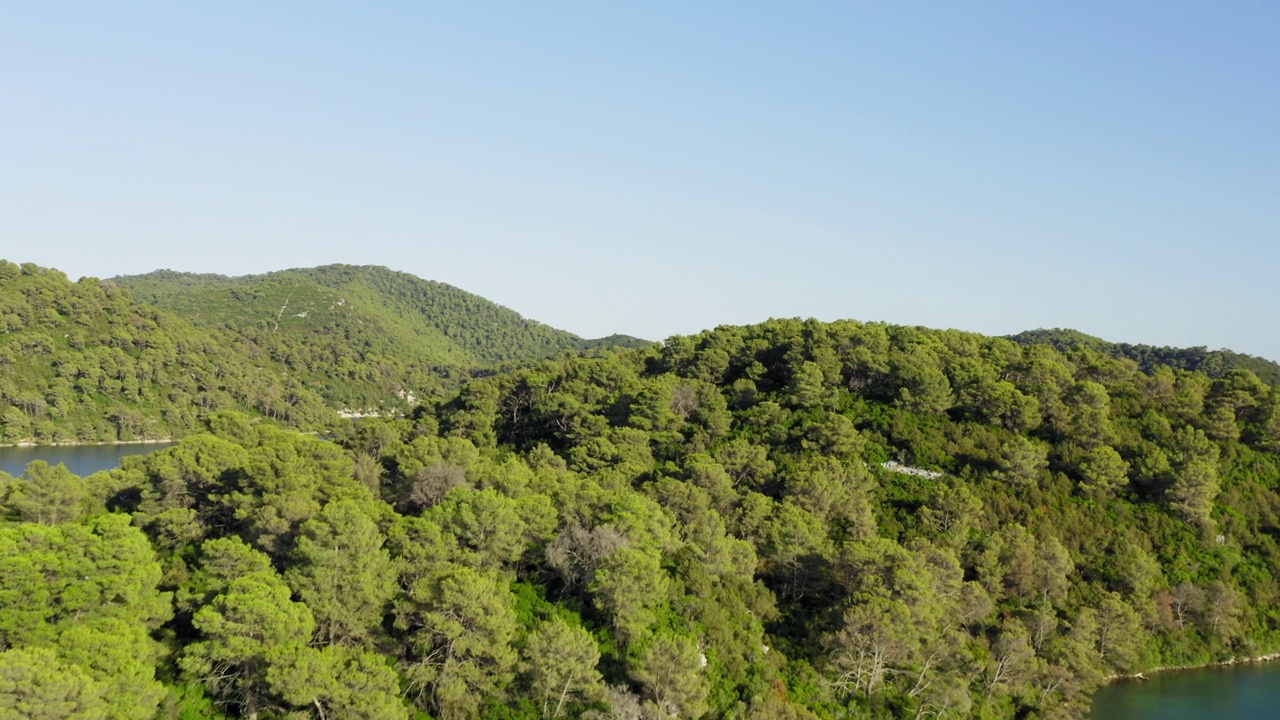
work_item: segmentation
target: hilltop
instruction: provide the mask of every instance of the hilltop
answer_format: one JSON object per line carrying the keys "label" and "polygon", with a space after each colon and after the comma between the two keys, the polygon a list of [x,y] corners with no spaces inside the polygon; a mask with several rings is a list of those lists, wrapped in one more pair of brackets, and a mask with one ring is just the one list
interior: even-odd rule
{"label": "hilltop", "polygon": [[0,442],[105,442],[181,435],[195,426],[199,415],[220,410],[245,410],[303,428],[316,427],[336,419],[319,393],[302,383],[252,341],[223,329],[199,328],[170,313],[135,302],[127,291],[89,277],[73,283],[61,272],[30,264],[18,265],[0,260],[0,421]]}
{"label": "hilltop", "polygon": [[452,286],[377,266],[330,265],[237,277],[162,270],[142,275],[111,278],[110,282],[128,289],[135,298],[178,316],[199,327],[221,328],[251,339],[327,397],[347,407],[383,406],[401,389],[422,394],[442,379],[457,378],[472,370],[514,361],[550,357],[561,351],[618,346],[638,347],[648,343],[622,334],[592,341],[523,317],[517,312]]}
{"label": "hilltop", "polygon": [[1068,352],[970,333],[847,321],[828,323],[790,319],[709,331],[634,350],[558,355],[480,372],[445,397],[396,420],[370,418],[334,426],[323,439],[232,412],[207,414],[201,431],[168,448],[85,479],[36,463],[20,478],[0,478],[0,676],[81,704],[84,717],[254,717],[479,720],[640,719],[1070,718],[1087,716],[1091,691],[1111,676],[1268,653],[1280,647],[1280,499],[1280,390],[1241,368],[1221,376],[1161,366],[1147,374],[1133,361],[1082,347]]}
{"label": "hilltop", "polygon": [[1071,329],[1037,329],[1009,336],[1010,339],[1023,345],[1050,345],[1062,352],[1085,348],[1119,358],[1127,358],[1137,362],[1146,373],[1160,366],[1201,372],[1212,378],[1219,378],[1236,369],[1248,370],[1270,385],[1280,385],[1280,364],[1263,358],[1234,352],[1226,349],[1210,350],[1203,346],[1187,348],[1160,347],[1142,344],[1115,343]]}
{"label": "hilltop", "polygon": [[332,266],[237,278],[166,271],[108,280],[85,278],[73,283],[59,270],[0,262],[0,443],[106,442],[183,436],[212,411],[236,410],[263,416],[297,428],[316,430],[333,425],[339,409],[403,412],[419,402],[445,396],[474,374],[494,371],[499,365],[550,357],[559,352],[605,352],[616,346],[643,346],[648,343],[622,335],[591,341],[521,317],[515,312],[457,288],[376,267]]}

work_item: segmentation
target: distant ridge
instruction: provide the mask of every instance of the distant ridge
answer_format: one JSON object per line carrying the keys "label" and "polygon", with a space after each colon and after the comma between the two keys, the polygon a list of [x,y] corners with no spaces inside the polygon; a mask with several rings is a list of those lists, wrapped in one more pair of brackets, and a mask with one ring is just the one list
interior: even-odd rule
{"label": "distant ridge", "polygon": [[0,443],[110,442],[177,437],[197,427],[203,414],[228,410],[249,411],[302,429],[322,428],[337,418],[321,394],[248,339],[222,328],[201,328],[172,313],[137,303],[128,292],[112,283],[86,278],[73,283],[60,271],[0,260]]}
{"label": "distant ridge", "polygon": [[236,277],[162,270],[146,274],[113,278],[109,281],[128,289],[137,300],[171,312],[200,327],[224,327],[252,339],[326,395],[349,407],[378,406],[402,384],[420,390],[438,383],[438,378],[508,362],[549,357],[563,350],[643,346],[648,342],[620,334],[592,341],[523,317],[517,312],[452,286],[383,267],[337,264]]}
{"label": "distant ridge", "polygon": [[1007,338],[1024,345],[1048,344],[1063,352],[1083,347],[1116,357],[1128,358],[1138,363],[1144,372],[1149,372],[1157,366],[1164,365],[1186,370],[1202,372],[1213,378],[1221,377],[1233,369],[1245,369],[1251,371],[1260,379],[1272,385],[1280,385],[1280,364],[1264,358],[1238,353],[1226,349],[1210,350],[1203,346],[1187,348],[1158,347],[1142,344],[1114,343],[1073,329],[1054,328],[1025,331]]}

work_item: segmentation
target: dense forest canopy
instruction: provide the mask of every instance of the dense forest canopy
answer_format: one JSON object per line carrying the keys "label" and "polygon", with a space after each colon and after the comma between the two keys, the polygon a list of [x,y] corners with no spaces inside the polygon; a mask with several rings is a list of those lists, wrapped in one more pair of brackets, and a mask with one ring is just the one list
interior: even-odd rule
{"label": "dense forest canopy", "polygon": [[127,291],[89,277],[73,283],[58,271],[0,261],[0,442],[90,442],[147,439],[182,434],[199,426],[201,415],[220,410],[242,409],[276,419],[306,429],[329,422],[335,416],[319,393],[290,373],[250,339],[226,330],[197,328],[173,315],[134,301]]}
{"label": "dense forest canopy", "polygon": [[59,271],[0,261],[0,443],[113,442],[182,436],[200,427],[200,418],[212,412],[240,409],[302,429],[321,429],[337,422],[337,410],[404,413],[422,398],[447,395],[474,372],[489,372],[501,362],[543,357],[559,350],[646,345],[624,335],[590,341],[523,319],[513,312],[456,289],[382,269],[336,266],[239,279],[162,272],[109,282],[88,278],[73,283]]}
{"label": "dense forest canopy", "polygon": [[233,278],[162,271],[142,275],[115,278],[110,281],[129,289],[138,299],[179,316],[198,326],[229,330],[252,340],[300,377],[350,407],[382,407],[394,393],[387,389],[398,385],[416,390],[418,395],[437,385],[438,376],[457,376],[475,368],[554,355],[561,350],[597,347],[640,346],[648,343],[621,334],[593,341],[523,318],[514,311],[448,285],[373,266],[333,265]]}
{"label": "dense forest canopy", "polygon": [[526,362],[470,379],[397,420],[367,419],[335,427],[327,440],[282,428],[267,418],[215,411],[179,445],[82,479],[38,462],[0,488],[0,707],[58,697],[67,717],[557,718],[1063,718],[1083,715],[1091,690],[1110,676],[1171,664],[1192,664],[1280,649],[1280,496],[1280,391],[1245,368],[1219,374],[1138,362],[1081,344],[1065,349],[958,332],[868,323],[776,320],[749,327],[724,327],[654,346]]}
{"label": "dense forest canopy", "polygon": [[1049,330],[1039,329],[1020,333],[1009,338],[1026,345],[1049,344],[1062,351],[1069,351],[1072,347],[1083,346],[1118,357],[1123,357],[1136,361],[1146,373],[1160,366],[1200,371],[1215,379],[1234,369],[1248,370],[1272,385],[1280,384],[1280,364],[1260,357],[1247,355],[1223,349],[1209,350],[1204,346],[1188,348],[1159,347],[1141,344],[1113,343],[1074,330],[1056,329]]}

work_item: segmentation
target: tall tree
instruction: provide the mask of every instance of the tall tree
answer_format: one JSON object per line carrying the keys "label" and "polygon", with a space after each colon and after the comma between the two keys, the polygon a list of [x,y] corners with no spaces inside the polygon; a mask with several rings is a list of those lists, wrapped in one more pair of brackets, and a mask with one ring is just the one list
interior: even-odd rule
{"label": "tall tree", "polygon": [[271,570],[252,573],[233,580],[227,590],[195,614],[192,625],[201,633],[201,639],[188,646],[179,664],[188,675],[202,684],[219,700],[237,708],[244,716],[253,717],[274,702],[275,694],[270,682],[272,669],[292,666],[307,648],[315,629],[315,621],[309,609],[303,604],[292,601],[290,588]]}
{"label": "tall tree", "polygon": [[590,701],[602,696],[603,686],[600,674],[596,668],[600,655],[596,642],[583,628],[572,626],[557,617],[540,624],[530,635],[522,655],[521,669],[540,708],[543,718],[559,718],[576,702]]}
{"label": "tall tree", "polygon": [[517,631],[511,596],[506,587],[493,573],[481,573],[462,565],[450,565],[439,569],[435,575],[418,580],[409,591],[410,601],[399,613],[398,626],[411,633],[409,643],[412,653],[403,666],[410,694],[444,720],[456,720],[476,716],[485,698],[497,697],[512,679],[517,656],[511,645]]}
{"label": "tall tree", "polygon": [[366,718],[370,720],[405,720],[410,714],[401,699],[396,672],[386,664],[386,658],[373,653],[347,647],[330,645],[322,648],[305,648],[289,662],[272,666],[268,671],[269,683],[284,701],[298,707],[315,710],[321,720],[332,718]]}
{"label": "tall tree", "polygon": [[102,698],[105,688],[77,666],[64,664],[52,650],[41,648],[0,650],[0,718],[7,720],[107,720],[108,708]]}
{"label": "tall tree", "polygon": [[44,460],[35,460],[28,465],[25,472],[13,485],[7,502],[22,520],[50,525],[76,519],[84,512],[88,494],[83,482],[63,465],[50,466]]}
{"label": "tall tree", "polygon": [[292,558],[292,564],[284,577],[315,615],[319,640],[328,644],[368,645],[381,624],[396,586],[392,563],[379,528],[359,503],[347,499],[328,503],[318,515],[301,526]]}
{"label": "tall tree", "polygon": [[657,635],[634,663],[630,671],[631,676],[644,690],[646,696],[659,708],[668,715],[678,717],[701,717],[706,709],[707,689],[703,670],[706,664],[705,657],[691,638],[662,633]]}

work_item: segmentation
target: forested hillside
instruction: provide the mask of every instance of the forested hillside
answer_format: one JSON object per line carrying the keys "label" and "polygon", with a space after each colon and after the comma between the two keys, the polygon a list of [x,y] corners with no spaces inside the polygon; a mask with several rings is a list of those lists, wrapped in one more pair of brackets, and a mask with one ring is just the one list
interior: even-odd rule
{"label": "forested hillside", "polygon": [[350,408],[382,407],[394,402],[393,386],[409,387],[421,395],[437,385],[439,376],[456,376],[477,367],[550,356],[561,350],[605,346],[634,346],[646,343],[623,335],[592,341],[524,318],[513,311],[455,287],[379,267],[334,265],[315,268],[287,270],[263,275],[232,277],[159,271],[145,275],[115,278],[111,281],[130,289],[138,299],[179,315],[199,326],[227,329],[251,339],[326,396]]}
{"label": "forested hillside", "polygon": [[166,437],[198,428],[201,414],[242,408],[306,429],[335,419],[318,393],[295,378],[252,342],[225,330],[195,328],[178,317],[135,303],[124,289],[91,278],[72,283],[62,273],[28,264],[20,266],[0,260],[0,442],[105,442]]}
{"label": "forested hillside", "polygon": [[515,313],[457,289],[379,268],[336,266],[239,279],[163,272],[108,281],[87,278],[73,283],[59,271],[0,261],[0,443],[115,442],[180,436],[201,426],[202,417],[214,411],[237,410],[258,414],[297,428],[316,429],[332,425],[339,409],[394,413],[407,411],[420,399],[447,395],[475,372],[490,372],[497,363],[546,357],[558,351],[648,344],[622,335],[591,341],[518,317]]}
{"label": "forested hillside", "polygon": [[1068,351],[964,333],[872,324],[783,320],[671,339],[665,345],[590,357],[563,356],[479,378],[401,421],[362,420],[326,441],[237,415],[217,414],[179,445],[82,480],[39,464],[0,486],[0,696],[58,697],[82,717],[190,717],[441,718],[1069,718],[1084,714],[1090,691],[1110,674],[1280,650],[1280,496],[1280,392],[1243,369],[1215,378],[1185,369],[1152,368],[1082,347]]}
{"label": "forested hillside", "polygon": [[1149,372],[1161,365],[1179,369],[1199,371],[1216,379],[1235,369],[1246,369],[1271,385],[1280,385],[1280,364],[1264,358],[1237,353],[1229,350],[1209,350],[1205,347],[1182,348],[1162,347],[1141,344],[1113,343],[1074,330],[1064,329],[1042,329],[1023,332],[1009,338],[1024,345],[1048,344],[1065,352],[1077,347],[1087,347],[1096,351],[1133,360],[1145,371]]}

